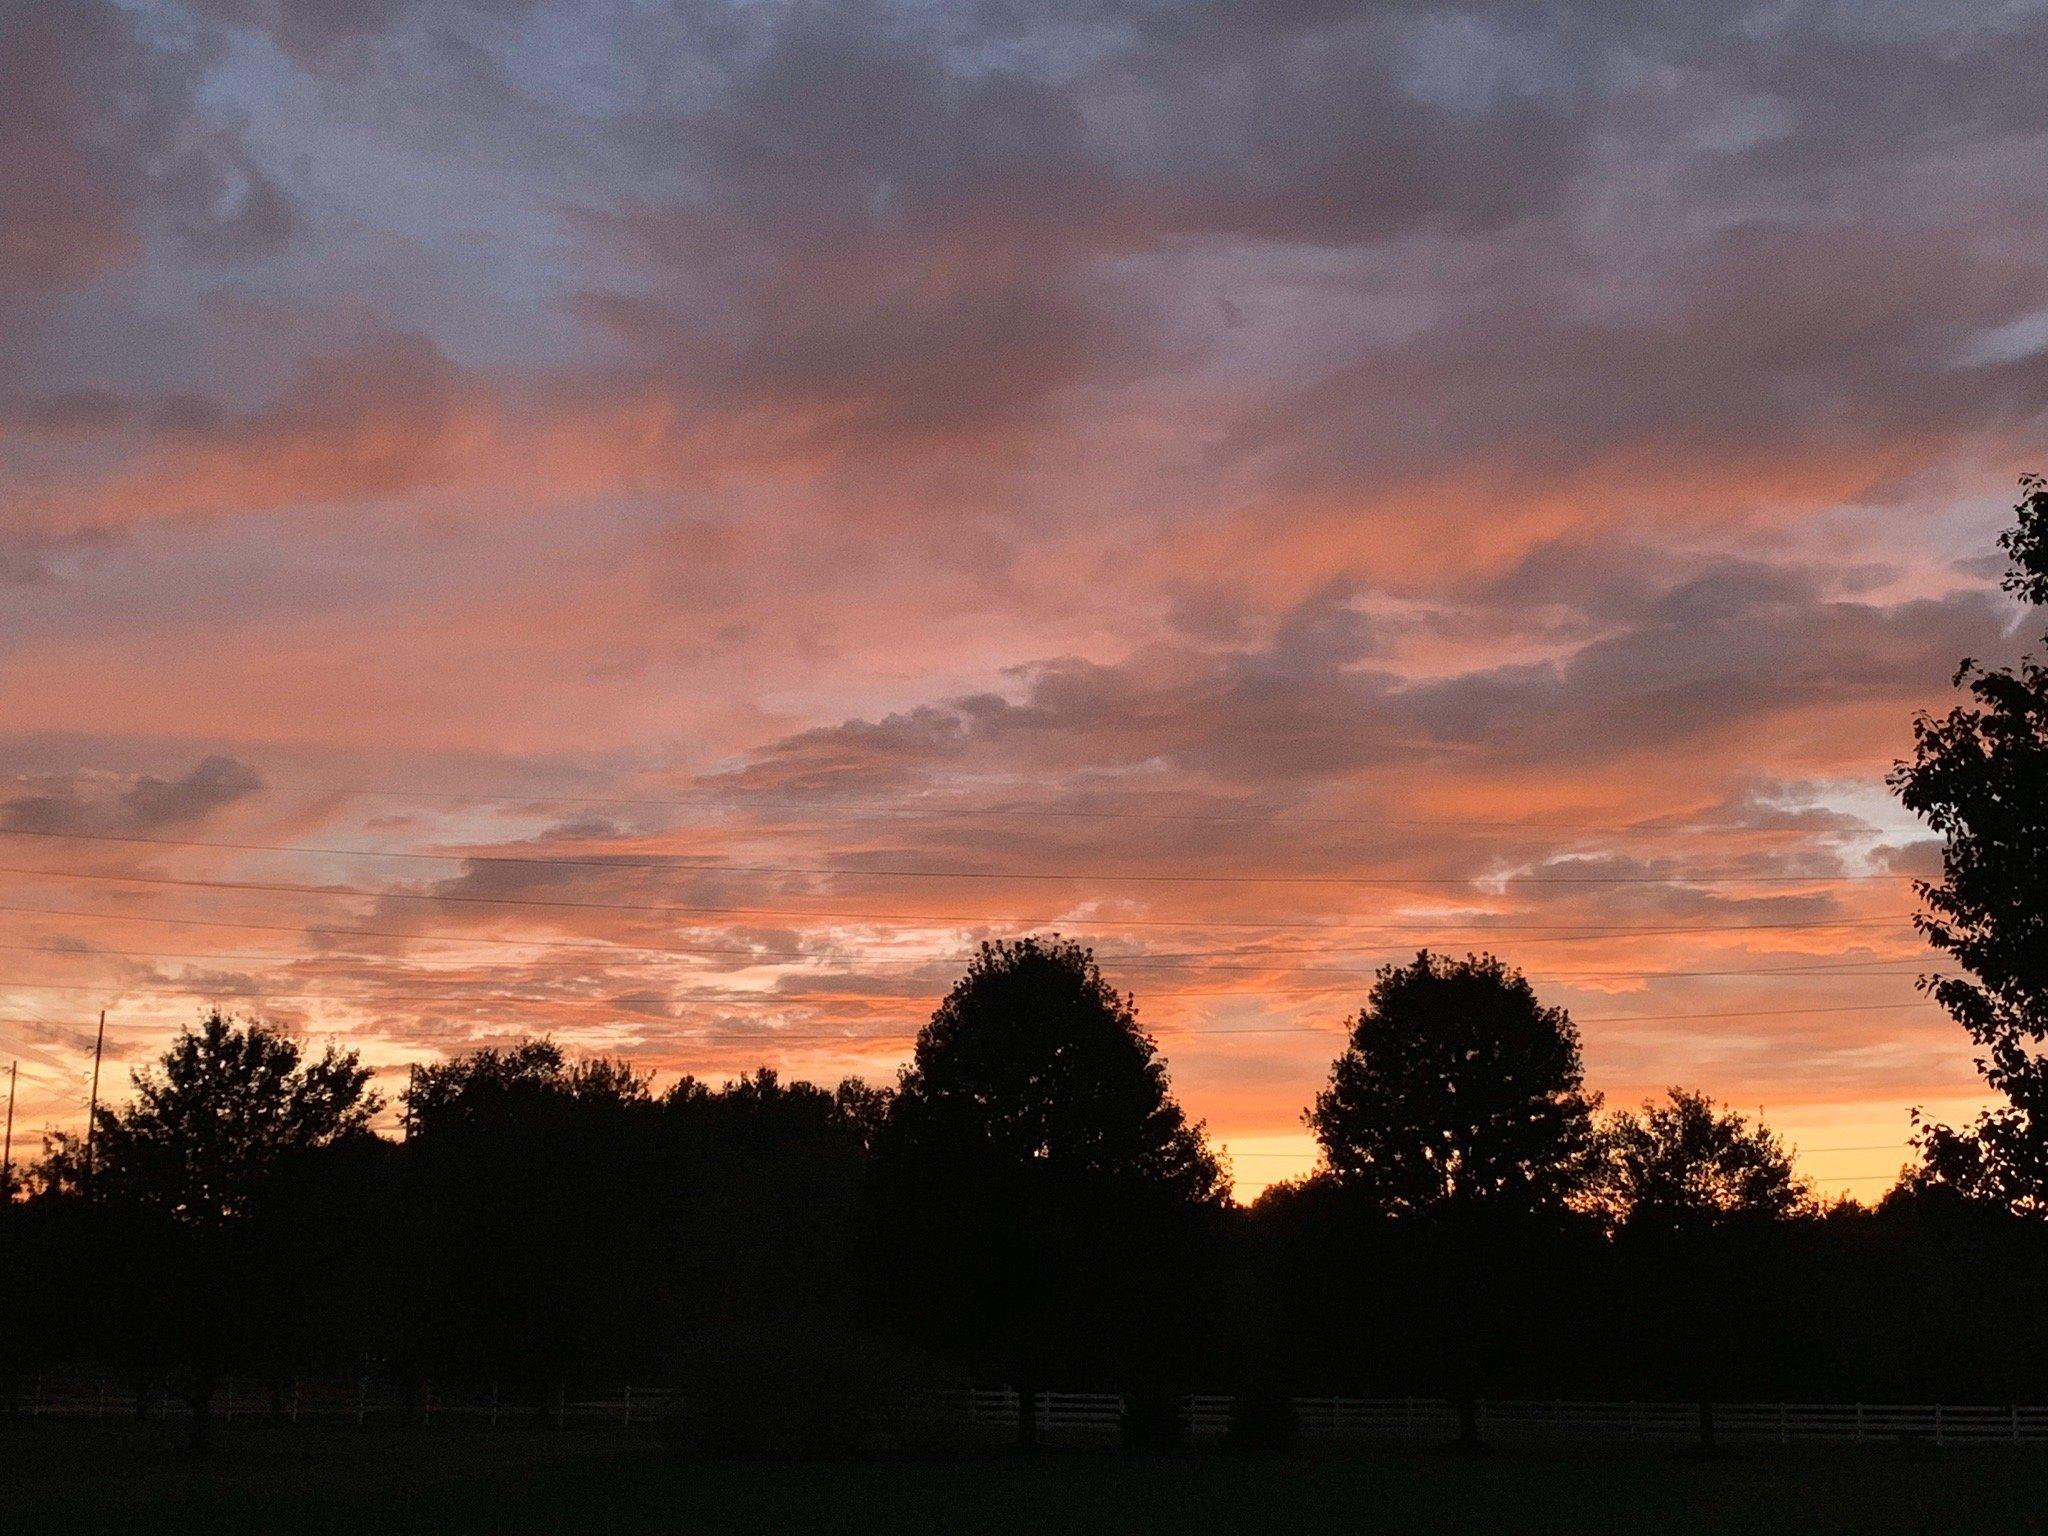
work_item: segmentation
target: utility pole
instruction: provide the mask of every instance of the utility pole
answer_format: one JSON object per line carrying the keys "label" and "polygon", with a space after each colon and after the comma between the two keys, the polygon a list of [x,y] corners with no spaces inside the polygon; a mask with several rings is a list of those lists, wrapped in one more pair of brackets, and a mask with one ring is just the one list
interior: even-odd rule
{"label": "utility pole", "polygon": [[90,1193],[94,1181],[95,1165],[94,1142],[100,1074],[103,1051],[106,1012],[103,1008],[100,1012],[96,1042],[85,1149],[85,1180],[87,1193]]}
{"label": "utility pole", "polygon": [[14,1120],[18,1059],[10,1064],[9,1092],[5,1126],[4,1151],[0,1151],[0,1203],[12,1199],[11,1150],[12,1128]]}

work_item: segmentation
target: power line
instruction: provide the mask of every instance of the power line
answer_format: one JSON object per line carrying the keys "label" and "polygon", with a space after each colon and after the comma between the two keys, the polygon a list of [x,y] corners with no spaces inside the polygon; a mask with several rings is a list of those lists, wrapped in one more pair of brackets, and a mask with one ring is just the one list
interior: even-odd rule
{"label": "power line", "polygon": [[[1095,928],[1141,927],[1180,930],[1195,928],[1320,931],[1338,928],[1338,924],[1271,920],[1080,917],[945,916],[930,914],[832,911],[716,904],[658,904],[483,895],[442,891],[368,890],[287,883],[60,870],[0,865],[0,874],[37,878],[192,889],[273,893],[361,901],[415,901],[470,905],[669,914],[757,916],[836,921],[914,924],[924,927],[1043,927],[1064,921]],[[1780,930],[1865,926],[1910,921],[1912,912],[1867,917],[1694,925],[1602,925],[1596,924],[1464,925],[1466,931],[1482,936],[1502,932],[1550,933],[1555,936],[1626,937],[1665,933]],[[1414,930],[1420,925],[1410,924],[1388,925]]]}
{"label": "power line", "polygon": [[[501,994],[412,994],[244,991],[123,986],[100,983],[60,983],[0,977],[0,989],[9,988],[226,1002],[287,1002],[426,1005],[592,1007],[608,1010],[620,1017],[649,1024],[673,1021],[638,1013],[607,999],[583,997],[524,997]],[[1937,1006],[1925,998],[1902,1002],[1782,1008],[1586,1015],[1574,1020],[1584,1024],[1794,1016],[1872,1012]],[[718,989],[726,1000],[800,1005],[827,1002],[868,1006],[919,1002],[917,995],[758,992]],[[1224,997],[1256,1000],[1278,996],[1329,998],[1355,995],[1355,988],[1324,988],[1282,990],[1177,990],[1154,995],[1168,1001],[1191,997]],[[1342,1037],[1347,1031],[1316,1026],[1259,1026],[1211,1028],[1183,1027],[1169,1031],[1176,1036],[1200,1035],[1327,1034]],[[789,1035],[758,1036],[765,1043],[797,1038]],[[156,1027],[138,1019],[137,1027]]]}
{"label": "power line", "polygon": [[[843,958],[846,949],[828,955],[814,950],[767,950],[758,946],[695,946],[691,944],[625,944],[608,940],[556,940],[552,938],[503,938],[494,934],[437,934],[404,928],[339,928],[330,924],[276,924],[227,918],[170,918],[143,911],[95,911],[89,907],[33,907],[0,902],[0,910],[46,918],[70,918],[134,924],[168,924],[182,928],[223,928],[270,934],[302,934],[308,938],[395,938],[418,944],[471,944],[564,950],[593,950],[599,954],[733,954],[795,958]],[[1277,954],[1321,954],[1367,950],[1369,944],[1271,944],[1255,950],[1139,950],[1096,955],[1104,965],[1129,965],[1138,961],[1192,961],[1196,958],[1260,958]],[[1550,971],[1549,975],[1597,975],[1611,979],[1689,975],[1750,975],[1744,971]],[[855,957],[865,964],[933,965],[925,957],[870,953]],[[1867,965],[1888,965],[1888,959],[1875,956],[1868,961],[1841,961],[1820,967],[1786,967],[1786,972],[1861,968]],[[1472,932],[1521,932],[1512,926]],[[1890,922],[1889,918],[1857,919],[1848,922]],[[118,950],[97,950],[108,955]]]}
{"label": "power line", "polygon": [[[694,798],[577,795],[550,791],[512,792],[465,792],[379,786],[323,785],[266,779],[260,788],[339,797],[352,796],[481,804],[552,804],[683,809],[722,813],[735,809],[785,809],[906,819],[952,816],[1008,818],[1151,821],[1177,823],[1324,826],[1380,826],[1449,829],[1468,828],[1628,834],[1731,831],[1754,835],[1810,833],[1816,829],[1794,826],[1764,827],[1734,822],[1567,822],[1526,818],[1305,816],[1281,808],[1254,813],[1135,811],[1056,807],[905,804],[882,806],[873,801],[826,800],[818,795],[803,798],[708,790]],[[69,774],[39,776],[76,782],[84,774],[78,770]],[[1146,792],[1126,789],[1117,792],[1126,795]]]}
{"label": "power line", "polygon": [[[496,946],[573,948],[678,955],[725,952],[690,946],[653,946],[600,940],[518,939],[492,935],[435,933],[431,931],[370,929],[327,925],[277,924],[248,919],[208,919],[92,909],[55,908],[20,904],[0,904],[0,912],[45,916],[344,937],[366,937]],[[1800,922],[1616,928],[1598,925],[1522,924],[1459,925],[1433,929],[1423,923],[1368,923],[1363,930],[1345,930],[1332,925],[1309,925],[1308,931],[1357,932],[1431,932],[1438,936],[1459,933],[1484,936],[1508,933],[1542,935],[1522,942],[1547,942],[1564,939],[1864,926],[1902,922],[1912,914],[1890,914],[1868,918],[1820,919]],[[1331,943],[1306,946],[1265,946],[1252,953],[1240,948],[1199,951],[1135,951],[1144,958],[1321,954],[1331,952],[1355,952],[1371,945]],[[1020,926],[1042,926],[1039,920],[976,918],[953,921],[949,926],[981,926],[1014,921]],[[1160,925],[1178,929],[1209,926],[1204,920],[1160,920]],[[1108,952],[1097,959],[1121,963],[1135,956]],[[733,953],[767,953],[756,948],[734,946]],[[791,913],[785,915],[838,917],[845,914]],[[312,889],[315,894],[344,895],[353,893]],[[101,878],[82,874],[73,878]]]}
{"label": "power line", "polygon": [[[1887,962],[1873,960],[1783,967],[1688,970],[1543,972],[1528,977],[1533,982],[1550,982],[1719,978],[1918,976],[1920,969],[1878,969]],[[346,957],[323,951],[174,951],[0,942],[0,952],[51,954],[78,960],[114,958],[295,962],[320,959],[340,960]],[[925,957],[763,950],[735,946],[646,950],[678,959],[736,957],[773,965],[804,961],[833,966],[901,964],[923,968],[964,965],[967,958],[956,954]],[[1278,970],[1299,974],[1375,977],[1377,968],[1280,964],[1230,965],[1204,959],[1142,954],[1097,957],[1102,962],[1125,968],[1264,975]],[[526,968],[573,966],[572,961],[530,962]],[[619,953],[641,953],[635,946],[618,946]],[[606,945],[580,946],[606,953]],[[1243,954],[1239,951],[1215,951],[1219,955]],[[409,975],[422,976],[432,972],[413,970]]]}
{"label": "power line", "polygon": [[[1886,1143],[1828,1147],[1797,1147],[1793,1149],[1800,1158],[1825,1154],[1872,1151],[1909,1150],[1903,1143]],[[1320,1157],[1320,1151],[1307,1149],[1300,1152],[1253,1150],[1242,1151],[1229,1148],[1227,1144],[1222,1144],[1222,1150],[1232,1158],[1287,1158]]]}
{"label": "power line", "polygon": [[1629,834],[1668,832],[1737,831],[1746,833],[1811,832],[1805,827],[1762,828],[1738,823],[1606,823],[1452,817],[1308,816],[1281,809],[1257,813],[1155,812],[1054,807],[905,804],[884,807],[871,801],[832,801],[821,806],[820,800],[738,794],[688,798],[582,796],[551,793],[492,794],[357,787],[328,787],[324,791],[298,786],[310,792],[390,798],[504,804],[516,802],[725,811],[739,809],[820,811],[895,819],[925,819],[935,817],[1123,821],[1237,825],[1360,826],[1448,829],[1462,828]]}
{"label": "power line", "polygon": [[348,857],[554,868],[645,869],[674,873],[1045,882],[1317,886],[1395,888],[1492,884],[1594,885],[1603,886],[1737,884],[1826,884],[1915,878],[1896,872],[1819,875],[1775,874],[1658,876],[1581,875],[1369,876],[1131,872],[1123,871],[1000,871],[897,867],[866,868],[721,862],[689,864],[676,861],[704,855],[672,855],[662,857],[470,854],[185,839],[0,827],[0,836],[221,851],[282,853],[311,857]]}

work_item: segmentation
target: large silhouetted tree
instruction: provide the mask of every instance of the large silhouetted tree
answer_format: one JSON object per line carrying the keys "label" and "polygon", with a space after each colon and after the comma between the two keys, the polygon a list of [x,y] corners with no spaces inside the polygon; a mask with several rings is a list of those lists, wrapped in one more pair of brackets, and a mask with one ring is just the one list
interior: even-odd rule
{"label": "large silhouetted tree", "polygon": [[1224,1195],[1224,1179],[1199,1127],[1186,1123],[1150,1039],[1138,1029],[1132,1002],[1108,986],[1088,949],[1056,938],[985,944],[920,1034],[887,1119],[883,1149],[892,1166],[916,1164],[938,1171],[964,1162],[1017,1175],[1086,1179],[1191,1203],[1217,1203]]}
{"label": "large silhouetted tree", "polygon": [[1424,1287],[1414,1315],[1460,1414],[1461,1441],[1477,1442],[1477,1400],[1488,1384],[1524,1372],[1559,1334],[1560,1278],[1570,1270],[1567,1210],[1585,1188],[1593,1148],[1592,1103],[1584,1092],[1577,1033],[1565,1011],[1542,1005],[1524,977],[1491,956],[1445,957],[1424,951],[1409,965],[1382,968],[1322,1091],[1307,1116],[1344,1209],[1393,1219],[1400,1250]]}
{"label": "large silhouetted tree", "polygon": [[[1967,974],[1932,976],[1922,983],[1981,1047],[1978,1065],[1988,1085],[2007,1100],[1964,1130],[1928,1124],[1920,1137],[1925,1166],[1918,1176],[2038,1216],[2048,1216],[2048,1059],[2039,1048],[2048,1036],[2048,665],[2031,655],[2010,669],[1992,669],[1965,659],[1955,678],[1975,702],[1915,720],[1915,754],[1895,767],[1889,781],[1906,806],[1922,815],[1944,840],[1942,878],[1918,884],[1925,909],[1915,920],[1928,942],[1957,961]],[[2048,483],[2031,475],[2023,479],[2015,524],[2000,540],[2011,561],[2004,589],[2032,604],[2048,603]]]}
{"label": "large silhouetted tree", "polygon": [[297,1041],[258,1021],[240,1025],[217,1010],[179,1038],[156,1065],[134,1072],[131,1102],[98,1110],[90,1160],[80,1137],[53,1137],[40,1177],[54,1199],[75,1198],[94,1210],[100,1239],[118,1238],[126,1268],[114,1285],[113,1308],[138,1352],[157,1351],[179,1370],[193,1413],[194,1440],[204,1442],[214,1390],[224,1366],[237,1359],[253,1363],[274,1352],[280,1322],[274,1302],[303,1280],[322,1235],[317,1210],[326,1183],[323,1162],[370,1146],[369,1124],[379,1104],[357,1055],[330,1047],[310,1061]]}
{"label": "large silhouetted tree", "polygon": [[897,1317],[1030,1388],[1051,1369],[1144,1372],[1148,1334],[1166,1322],[1188,1274],[1191,1235],[1226,1198],[1226,1182],[1198,1127],[1187,1123],[1130,1002],[1105,982],[1089,950],[1055,937],[985,945],[922,1031],[876,1142],[872,1187],[886,1280]]}
{"label": "large silhouetted tree", "polygon": [[90,1168],[82,1138],[53,1136],[43,1175],[48,1182],[191,1225],[218,1225],[249,1216],[278,1185],[280,1173],[305,1154],[367,1131],[379,1104],[357,1055],[329,1046],[318,1060],[306,1061],[300,1044],[258,1020],[242,1026],[216,1009],[194,1030],[185,1031],[157,1065],[133,1072],[134,1098],[125,1106],[98,1109]]}
{"label": "large silhouetted tree", "polygon": [[1448,1206],[1533,1211],[1562,1208],[1585,1183],[1593,1143],[1592,1104],[1585,1093],[1577,1033],[1565,1010],[1542,1005],[1524,977],[1489,955],[1456,960],[1424,951],[1409,965],[1383,967],[1308,1117],[1333,1178],[1394,1214]]}

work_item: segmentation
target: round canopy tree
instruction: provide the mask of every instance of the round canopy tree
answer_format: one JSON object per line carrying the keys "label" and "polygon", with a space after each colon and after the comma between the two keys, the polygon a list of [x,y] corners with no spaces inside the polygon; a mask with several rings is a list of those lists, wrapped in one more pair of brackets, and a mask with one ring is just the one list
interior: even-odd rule
{"label": "round canopy tree", "polygon": [[1151,1040],[1139,1029],[1131,1000],[1107,985],[1088,949],[1057,937],[985,944],[923,1030],[876,1139],[870,1185],[889,1303],[909,1325],[941,1345],[1005,1371],[1023,1388],[1072,1362],[1112,1360],[1135,1372],[1157,1356],[1161,1335],[1187,1282],[1191,1244],[1203,1214],[1224,1204],[1228,1185],[1202,1134],[1176,1104]]}
{"label": "round canopy tree", "polygon": [[1594,1139],[1591,1102],[1583,1091],[1578,1036],[1566,1012],[1540,1004],[1525,978],[1489,955],[1454,959],[1423,951],[1409,965],[1381,969],[1326,1087],[1307,1116],[1342,1204],[1393,1218],[1395,1230],[1379,1234],[1388,1261],[1405,1259],[1419,1277],[1412,1325],[1428,1341],[1442,1393],[1458,1406],[1461,1441],[1477,1442],[1479,1398],[1529,1374],[1564,1331],[1576,1224],[1558,1219],[1586,1184]]}
{"label": "round canopy tree", "polygon": [[1351,1025],[1350,1042],[1307,1116],[1333,1179],[1392,1213],[1454,1208],[1531,1212],[1561,1208],[1584,1186],[1593,1142],[1592,1103],[1584,1092],[1578,1034],[1564,1009],[1542,1006],[1526,979],[1490,955],[1455,959],[1423,951],[1410,965],[1380,969],[1366,1005]]}
{"label": "round canopy tree", "polygon": [[1226,1185],[1199,1127],[1189,1125],[1173,1098],[1153,1044],[1138,1028],[1132,1002],[1107,985],[1088,949],[1056,938],[985,944],[921,1033],[888,1117],[880,1152],[885,1163],[950,1182],[966,1177],[1096,1184],[1198,1204],[1220,1201]]}

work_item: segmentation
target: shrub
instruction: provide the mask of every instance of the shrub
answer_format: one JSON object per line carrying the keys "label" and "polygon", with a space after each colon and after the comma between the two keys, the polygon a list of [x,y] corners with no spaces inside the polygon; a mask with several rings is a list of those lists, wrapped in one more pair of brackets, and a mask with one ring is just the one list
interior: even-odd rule
{"label": "shrub", "polygon": [[1233,1401],[1225,1444],[1235,1451],[1252,1455],[1277,1455],[1290,1450],[1294,1445],[1299,1427],[1297,1414],[1291,1398],[1276,1388],[1260,1387],[1240,1392]]}
{"label": "shrub", "polygon": [[1185,1442],[1189,1428],[1187,1405],[1178,1394],[1162,1389],[1147,1389],[1126,1397],[1121,1426],[1122,1444],[1125,1450],[1141,1453],[1167,1450]]}
{"label": "shrub", "polygon": [[896,1454],[950,1454],[970,1448],[978,1440],[966,1382],[941,1364],[893,1345],[871,1340],[725,1340],[690,1351],[683,1365],[675,1402],[664,1424],[665,1439],[678,1450],[697,1455],[794,1459]]}

